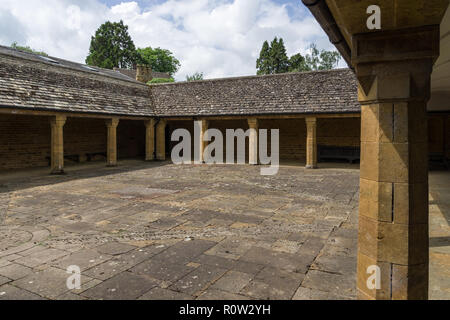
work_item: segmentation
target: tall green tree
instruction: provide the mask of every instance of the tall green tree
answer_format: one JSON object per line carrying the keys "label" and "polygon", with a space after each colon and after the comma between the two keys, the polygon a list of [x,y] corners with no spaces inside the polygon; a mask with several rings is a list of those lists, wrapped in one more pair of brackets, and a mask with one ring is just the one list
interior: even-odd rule
{"label": "tall green tree", "polygon": [[315,44],[309,45],[310,53],[305,56],[298,53],[288,58],[283,39],[275,38],[270,44],[266,41],[264,42],[258,59],[257,60],[257,74],[272,74],[290,72],[298,72],[324,70],[336,68],[342,56],[336,51],[319,50]]}
{"label": "tall green tree", "polygon": [[257,60],[257,75],[268,74],[274,74],[288,72],[289,70],[289,59],[287,55],[286,50],[283,39],[275,37],[270,44],[266,41],[263,44],[260,54],[259,58]]}
{"label": "tall green tree", "polygon": [[257,69],[257,73],[258,75],[271,74],[272,72],[272,68],[270,58],[270,47],[268,41],[264,41],[262,49],[261,48],[259,59],[258,57],[256,65]]}
{"label": "tall green tree", "polygon": [[294,55],[289,59],[289,72],[294,72],[311,71],[310,67],[308,66],[304,57],[299,53]]}
{"label": "tall green tree", "polygon": [[273,74],[284,73],[289,72],[289,59],[287,55],[285,46],[282,38],[278,39],[275,37],[271,44],[270,53],[270,60]]}
{"label": "tall green tree", "polygon": [[129,69],[133,68],[137,61],[137,57],[136,48],[131,37],[128,32],[128,27],[121,21],[117,23],[108,21],[100,26],[95,35],[91,39],[89,54],[85,61],[89,65],[103,68],[112,69],[115,67]]}
{"label": "tall green tree", "polygon": [[171,51],[166,49],[146,47],[137,49],[138,63],[147,65],[151,66],[153,71],[169,73],[172,77],[176,73],[181,65],[178,59],[176,59]]}
{"label": "tall green tree", "polygon": [[311,44],[310,47],[311,53],[306,55],[305,60],[306,60],[306,64],[310,70],[315,70],[313,71],[322,70],[327,70],[332,69],[337,66],[342,56],[336,51],[318,50],[316,44]]}

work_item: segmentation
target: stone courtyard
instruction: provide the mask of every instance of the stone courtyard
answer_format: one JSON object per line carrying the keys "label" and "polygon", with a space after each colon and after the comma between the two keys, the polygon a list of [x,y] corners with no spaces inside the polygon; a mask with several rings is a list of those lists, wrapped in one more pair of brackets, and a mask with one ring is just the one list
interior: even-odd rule
{"label": "stone courtyard", "polygon": [[[4,173],[0,179],[0,299],[136,299],[147,300],[164,299],[356,299],[356,267],[359,170],[357,165],[334,165],[316,170],[307,170],[299,166],[281,166],[278,176],[266,177],[260,175],[260,167],[244,165],[218,166],[177,166],[163,162],[149,163],[131,160],[121,162],[118,168],[105,168],[103,164],[80,165],[68,168],[66,176],[51,176],[43,169]],[[430,267],[430,298],[450,299],[449,194],[449,173],[430,174]],[[81,269],[81,289],[69,290],[66,284],[68,267],[74,265]]]}

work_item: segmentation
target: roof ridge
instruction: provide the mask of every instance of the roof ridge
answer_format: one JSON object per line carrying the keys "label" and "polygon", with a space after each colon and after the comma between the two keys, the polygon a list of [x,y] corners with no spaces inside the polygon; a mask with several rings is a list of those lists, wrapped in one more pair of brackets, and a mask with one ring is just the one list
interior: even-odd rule
{"label": "roof ridge", "polygon": [[192,81],[184,81],[169,83],[165,83],[151,84],[151,86],[177,85],[181,85],[193,83],[202,83],[219,81],[223,81],[243,79],[253,79],[271,77],[280,77],[292,75],[316,74],[321,73],[327,73],[347,71],[352,71],[348,68],[335,68],[337,69],[323,70],[312,71],[296,72],[289,72],[277,74],[261,75],[254,75],[238,76],[226,77],[207,79]]}

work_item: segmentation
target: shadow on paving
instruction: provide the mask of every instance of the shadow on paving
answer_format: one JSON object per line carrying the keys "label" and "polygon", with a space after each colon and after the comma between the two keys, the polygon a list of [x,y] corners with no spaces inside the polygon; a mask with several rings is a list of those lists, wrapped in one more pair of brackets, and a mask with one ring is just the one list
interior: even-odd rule
{"label": "shadow on paving", "polygon": [[167,161],[154,161],[148,162],[141,160],[132,159],[119,161],[117,167],[108,167],[103,163],[90,163],[78,165],[67,166],[63,175],[50,175],[50,167],[31,169],[23,169],[12,172],[8,171],[0,172],[0,194],[25,189],[42,186],[47,186],[60,183],[89,178],[102,177],[110,175],[136,171],[152,168],[161,167],[171,163]]}

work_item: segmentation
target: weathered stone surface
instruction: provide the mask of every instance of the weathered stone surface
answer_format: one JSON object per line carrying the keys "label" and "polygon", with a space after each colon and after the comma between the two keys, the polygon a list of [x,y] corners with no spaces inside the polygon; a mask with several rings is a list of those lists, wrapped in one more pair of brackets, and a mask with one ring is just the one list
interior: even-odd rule
{"label": "weathered stone surface", "polygon": [[244,273],[235,271],[229,271],[222,277],[218,281],[213,284],[211,288],[212,288],[233,293],[238,293],[252,280],[253,276],[249,274]]}
{"label": "weathered stone surface", "polygon": [[79,267],[83,271],[88,269],[112,258],[111,256],[106,254],[102,254],[95,250],[91,249],[83,249],[79,251],[74,253],[54,262],[53,265],[59,268],[66,270],[70,266],[75,265]]}
{"label": "weathered stone surface", "polygon": [[356,286],[354,274],[337,274],[312,270],[310,270],[307,274],[304,281],[303,280],[302,286],[309,288],[340,295],[346,297],[350,298],[356,296]]}
{"label": "weathered stone surface", "polygon": [[1,286],[0,287],[0,300],[46,300],[46,299],[38,295],[22,289],[16,287],[8,284],[5,285]]}
{"label": "weathered stone surface", "polygon": [[68,252],[63,251],[57,249],[49,248],[26,256],[22,258],[16,260],[14,261],[18,263],[32,268],[52,261],[64,256],[68,255]]}
{"label": "weathered stone surface", "polygon": [[[244,297],[248,299],[322,299],[353,299],[357,296],[354,288],[347,292],[355,284],[357,231],[358,171],[353,169],[326,169],[306,173],[301,167],[281,167],[279,175],[269,179],[259,176],[259,169],[247,166],[173,166],[131,161],[121,163],[121,167],[106,170],[106,175],[98,175],[99,166],[86,166],[80,171],[69,168],[67,176],[50,177],[46,174],[9,180],[11,200],[7,214],[15,219],[7,220],[6,226],[26,233],[45,230],[39,243],[10,243],[5,251],[0,251],[0,274],[8,283],[1,286],[14,291],[14,295],[58,299],[99,299],[109,293],[102,284],[125,273],[145,278],[151,282],[144,292],[137,284],[131,292],[123,295],[146,299],[240,299]],[[449,249],[447,238],[450,231],[446,219],[449,200],[447,194],[448,176],[430,175],[432,198],[430,214],[431,254],[430,298],[443,299],[448,297],[447,264]],[[137,190],[141,187],[181,191],[166,196],[149,199],[124,197],[113,192],[125,187],[129,190]],[[16,260],[29,257],[46,259],[55,253],[54,248],[66,252],[66,255],[44,263],[34,269],[6,267],[19,264]],[[158,219],[175,219],[183,222],[183,229],[149,228],[145,213],[158,214]],[[77,264],[82,269],[82,289],[69,291],[66,287],[66,267]],[[82,233],[66,232],[63,227],[76,221],[90,223]],[[238,229],[232,228],[228,221],[247,223],[255,222],[256,226]],[[228,223],[202,224],[204,218],[209,221],[222,214]],[[346,203],[339,201],[343,189],[354,194],[352,200]],[[95,222],[109,220],[108,228],[97,226]],[[173,294],[180,286],[187,292]],[[366,260],[363,267],[373,264],[373,260]],[[91,296],[83,296],[87,292],[96,292]],[[238,292],[248,278],[252,279]],[[357,280],[365,284],[367,277]],[[110,254],[97,251],[106,249]],[[226,281],[228,275],[235,280]],[[177,180],[172,183],[166,177]],[[247,217],[260,219],[250,221]]]}
{"label": "weathered stone surface", "polygon": [[6,277],[2,276],[0,276],[0,285],[2,285],[12,281],[12,280]]}
{"label": "weathered stone surface", "polygon": [[3,267],[0,267],[0,275],[8,278],[13,280],[17,280],[27,275],[32,272],[32,269],[15,263],[13,263]]}
{"label": "weathered stone surface", "polygon": [[[54,299],[61,295],[69,290],[67,287],[67,279],[69,275],[63,270],[51,267],[39,272],[29,274],[29,275],[19,280],[17,280],[11,283],[12,285],[39,295],[46,298]],[[91,279],[82,275],[81,276],[81,281],[84,282],[90,281]]]}
{"label": "weathered stone surface", "polygon": [[150,290],[158,284],[154,281],[144,276],[140,276],[128,272],[124,272],[82,293],[81,295],[90,299],[113,300],[133,300],[138,298]]}
{"label": "weathered stone surface", "polygon": [[150,259],[138,265],[130,270],[133,273],[141,275],[147,275],[155,279],[172,282],[177,280],[181,278],[185,275],[193,271],[195,268],[185,265],[159,259]]}
{"label": "weathered stone surface", "polygon": [[193,297],[189,295],[182,293],[166,289],[162,289],[162,288],[157,287],[152,289],[151,290],[140,297],[139,300],[193,300]]}
{"label": "weathered stone surface", "polygon": [[114,243],[110,242],[95,248],[99,253],[101,253],[109,255],[118,255],[126,253],[136,248],[137,247],[121,243]]}
{"label": "weathered stone surface", "polygon": [[250,297],[242,295],[232,293],[215,289],[208,289],[197,298],[197,300],[253,300]]}
{"label": "weathered stone surface", "polygon": [[226,269],[209,266],[201,266],[196,269],[175,283],[169,288],[175,291],[186,293],[192,295],[197,295],[203,291],[207,288],[216,280],[222,276],[226,271]]}

